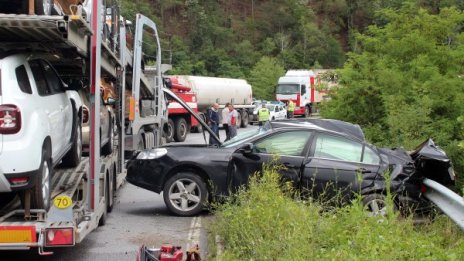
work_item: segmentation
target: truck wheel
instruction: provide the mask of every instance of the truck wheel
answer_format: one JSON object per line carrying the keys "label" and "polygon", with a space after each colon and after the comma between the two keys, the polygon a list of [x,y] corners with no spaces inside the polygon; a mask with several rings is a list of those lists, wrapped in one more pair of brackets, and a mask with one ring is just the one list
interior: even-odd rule
{"label": "truck wheel", "polygon": [[237,129],[241,127],[242,122],[242,118],[241,113],[238,113],[238,116],[236,122],[236,127]]}
{"label": "truck wheel", "polygon": [[[31,209],[43,209],[48,211],[50,207],[51,184],[50,180],[53,172],[51,165],[50,159],[46,150],[44,149],[42,153],[42,161],[38,172],[38,176],[36,177],[34,186],[31,189]],[[23,190],[20,195],[21,201],[23,208],[25,205],[25,193]]]}
{"label": "truck wheel", "polygon": [[168,121],[166,133],[166,142],[168,143],[173,141],[174,137],[174,123],[172,119],[169,119]]}
{"label": "truck wheel", "polygon": [[186,120],[184,118],[180,117],[175,120],[174,136],[174,140],[178,142],[182,142],[186,140],[188,127]]}
{"label": "truck wheel", "polygon": [[246,109],[244,109],[243,111],[242,109],[241,116],[241,127],[246,128],[248,126],[249,122],[249,115]]}
{"label": "truck wheel", "polygon": [[[113,126],[114,125],[110,124],[109,134],[108,141],[102,148],[102,155],[107,156],[105,155],[110,155],[113,151],[114,137]],[[101,135],[100,138],[101,140]]]}
{"label": "truck wheel", "polygon": [[307,105],[305,107],[305,117],[308,118],[311,116],[311,107]]}
{"label": "truck wheel", "polygon": [[73,124],[75,128],[72,137],[73,137],[72,146],[65,156],[62,161],[63,166],[70,167],[75,167],[80,163],[82,154],[82,131],[81,127],[80,120],[79,118],[76,118],[76,122],[77,123]]}
{"label": "truck wheel", "polygon": [[163,190],[163,197],[166,205],[170,211],[180,216],[192,216],[200,213],[203,209],[207,199],[208,192],[206,184],[199,176],[194,173],[188,172],[180,172],[169,179],[166,183]]}
{"label": "truck wheel", "polygon": [[35,13],[38,15],[51,15],[52,11],[53,3],[55,1],[51,0],[35,0]]}

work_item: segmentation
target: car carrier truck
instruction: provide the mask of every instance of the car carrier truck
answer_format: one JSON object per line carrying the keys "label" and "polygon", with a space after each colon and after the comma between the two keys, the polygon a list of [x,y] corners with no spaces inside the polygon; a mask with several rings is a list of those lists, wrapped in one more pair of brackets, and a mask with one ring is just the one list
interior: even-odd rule
{"label": "car carrier truck", "polygon": [[[40,53],[47,58],[63,81],[74,88],[78,89],[87,84],[91,99],[89,110],[90,124],[89,156],[82,159],[77,167],[72,168],[56,167],[49,184],[51,205],[48,209],[34,209],[30,207],[30,192],[21,205],[18,200],[14,200],[6,206],[0,206],[0,250],[25,250],[36,247],[40,255],[50,255],[52,247],[70,247],[80,242],[99,225],[104,225],[107,213],[112,210],[114,194],[125,178],[124,151],[154,147],[161,143],[162,126],[167,122],[165,102],[160,69],[161,63],[161,53],[156,24],[139,13],[136,17],[133,50],[131,45],[126,45],[126,31],[124,19],[119,16],[119,11],[115,1],[104,9],[103,1],[84,1],[84,8],[77,7],[69,9],[71,14],[58,13],[51,16],[33,7],[44,1],[22,0],[21,6],[30,6],[24,9],[26,13],[11,13],[16,9],[9,6],[0,5],[0,55],[7,55],[11,53]],[[117,95],[114,108],[116,120],[115,136],[112,153],[106,156],[100,156],[100,137],[99,132],[100,112],[100,81],[103,74],[113,82]],[[155,79],[152,87],[142,71],[142,55],[143,31],[150,30],[149,36],[157,46]],[[22,160],[28,160],[27,154]]]}

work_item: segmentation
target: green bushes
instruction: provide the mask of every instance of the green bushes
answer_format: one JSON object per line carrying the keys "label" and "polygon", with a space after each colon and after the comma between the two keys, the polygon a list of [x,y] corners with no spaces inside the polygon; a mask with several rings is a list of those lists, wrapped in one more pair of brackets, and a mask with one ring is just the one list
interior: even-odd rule
{"label": "green bushes", "polygon": [[384,217],[369,217],[357,199],[352,205],[330,211],[324,210],[321,204],[296,200],[289,196],[292,190],[280,188],[278,170],[273,167],[267,167],[261,179],[253,178],[248,188],[239,192],[234,199],[218,208],[212,227],[212,235],[219,235],[222,239],[224,250],[222,256],[211,256],[215,260],[352,260],[464,260],[464,234],[445,217],[439,217],[433,224],[413,226],[411,219],[403,219],[392,213]]}

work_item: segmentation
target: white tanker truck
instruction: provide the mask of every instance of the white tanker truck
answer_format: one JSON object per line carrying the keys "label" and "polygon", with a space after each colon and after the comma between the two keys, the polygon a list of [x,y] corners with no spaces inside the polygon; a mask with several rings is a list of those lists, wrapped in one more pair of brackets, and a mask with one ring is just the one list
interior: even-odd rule
{"label": "white tanker truck", "polygon": [[224,109],[226,103],[232,103],[239,114],[238,125],[241,127],[246,127],[249,123],[249,116],[253,114],[252,95],[252,89],[250,84],[246,80],[240,79],[221,78],[213,77],[194,76],[182,75],[174,75],[168,77],[172,78],[176,78],[179,84],[189,87],[191,92],[195,94],[198,111],[201,114],[205,114],[207,109],[212,106],[213,103],[218,103],[221,109]]}

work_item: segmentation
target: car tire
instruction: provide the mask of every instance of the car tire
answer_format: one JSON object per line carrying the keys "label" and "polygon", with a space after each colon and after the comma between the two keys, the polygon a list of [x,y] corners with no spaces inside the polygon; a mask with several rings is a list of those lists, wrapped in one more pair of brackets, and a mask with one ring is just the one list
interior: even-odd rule
{"label": "car tire", "polygon": [[81,127],[80,120],[79,118],[76,118],[76,122],[77,123],[73,124],[75,128],[73,131],[74,135],[72,135],[72,140],[73,138],[71,149],[70,149],[62,160],[62,165],[68,167],[75,167],[80,163],[82,155],[82,131]]}
{"label": "car tire", "polygon": [[381,194],[373,193],[375,194],[371,194],[365,195],[362,199],[362,204],[365,210],[368,211],[370,216],[385,216],[387,213],[387,203],[386,196],[382,194]]}
{"label": "car tire", "polygon": [[206,184],[200,176],[190,172],[180,172],[169,179],[165,184],[163,191],[163,197],[166,205],[170,211],[179,216],[193,216],[199,214],[203,209],[208,198],[208,192]]}
{"label": "car tire", "polygon": [[[53,168],[52,168],[50,159],[46,150],[42,150],[42,161],[38,172],[38,176],[35,178],[35,182],[31,190],[30,200],[30,205],[31,209],[43,209],[48,212],[51,204],[51,177],[53,173]],[[24,190],[20,194],[21,203],[24,208],[25,206],[25,200],[26,198]]]}
{"label": "car tire", "polygon": [[249,122],[249,115],[246,109],[243,109],[241,113],[241,127],[246,128],[248,126]]}
{"label": "car tire", "polygon": [[[107,143],[102,147],[102,155],[107,156],[105,155],[110,155],[113,151],[114,137],[113,126],[114,125],[110,124],[111,125],[109,131],[109,135]],[[101,135],[100,138],[101,140]]]}
{"label": "car tire", "polygon": [[173,141],[174,139],[174,121],[172,119],[168,119],[166,134],[166,142],[168,143]]}
{"label": "car tire", "polygon": [[54,5],[54,1],[52,0],[35,0],[35,13],[38,15],[50,15],[52,14],[52,10]]}
{"label": "car tire", "polygon": [[174,136],[174,140],[177,142],[181,142],[185,141],[188,131],[188,125],[185,119],[181,117],[175,120]]}

